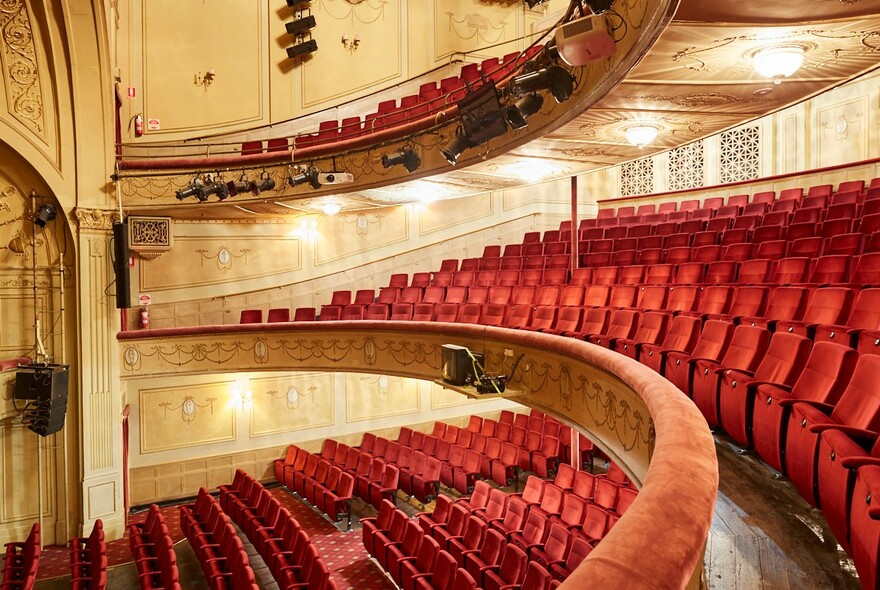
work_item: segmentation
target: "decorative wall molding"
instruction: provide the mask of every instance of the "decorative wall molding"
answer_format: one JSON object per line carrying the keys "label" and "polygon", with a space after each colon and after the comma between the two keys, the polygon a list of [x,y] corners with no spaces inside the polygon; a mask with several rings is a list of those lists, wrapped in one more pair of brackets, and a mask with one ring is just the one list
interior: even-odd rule
{"label": "decorative wall molding", "polygon": [[720,176],[719,181],[723,184],[755,179],[760,177],[761,173],[762,143],[761,126],[758,124],[722,132],[719,137],[720,146],[719,161]]}
{"label": "decorative wall molding", "polygon": [[2,33],[2,54],[3,76],[9,95],[9,112],[21,123],[36,134],[42,136],[44,131],[44,108],[39,69],[31,20],[26,3],[22,0],[3,0],[0,4],[0,33]]}
{"label": "decorative wall molding", "polygon": [[679,147],[669,151],[668,156],[668,190],[679,190],[703,186],[705,181],[704,141],[696,141]]}
{"label": "decorative wall molding", "polygon": [[620,173],[620,191],[622,196],[626,196],[644,194],[649,194],[654,192],[654,160],[651,156],[637,160],[626,162],[620,165],[619,169]]}
{"label": "decorative wall molding", "polygon": [[106,231],[111,231],[114,223],[120,221],[119,211],[114,210],[88,209],[77,207],[73,212],[75,218],[79,225],[80,229]]}

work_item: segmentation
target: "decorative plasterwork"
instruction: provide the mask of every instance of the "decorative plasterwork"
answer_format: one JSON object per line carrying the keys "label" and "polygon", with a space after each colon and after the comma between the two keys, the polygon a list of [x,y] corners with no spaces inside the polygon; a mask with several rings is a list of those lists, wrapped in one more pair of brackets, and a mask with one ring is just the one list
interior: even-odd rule
{"label": "decorative plasterwork", "polygon": [[4,82],[7,88],[9,101],[8,106],[11,115],[33,132],[42,135],[44,128],[43,118],[44,112],[43,99],[40,84],[40,76],[30,16],[24,0],[1,0],[0,5],[0,35],[2,35],[2,61]]}
{"label": "decorative plasterwork", "polygon": [[648,194],[654,192],[654,160],[650,157],[640,159],[623,163],[620,167],[620,189],[623,196],[642,194]]}
{"label": "decorative plasterwork", "polygon": [[761,173],[761,129],[758,124],[724,132],[720,136],[720,152],[719,156],[720,182],[725,183],[744,181],[758,178]]}
{"label": "decorative plasterwork", "polygon": [[694,109],[702,109],[735,104],[739,105],[748,104],[766,104],[776,102],[772,99],[755,96],[737,96],[732,94],[710,91],[685,94],[676,96],[672,95],[650,95],[621,97],[626,101],[647,102],[664,102],[673,104],[680,107]]}
{"label": "decorative plasterwork", "polygon": [[506,28],[510,25],[505,21],[501,21],[497,23],[490,22],[490,19],[478,13],[467,14],[461,17],[447,11],[449,30],[460,39],[465,40],[469,40],[478,37],[481,42],[487,44],[496,43],[503,39]]}
{"label": "decorative plasterwork", "polygon": [[74,211],[74,215],[79,225],[80,229],[110,231],[114,223],[120,221],[119,212],[115,210],[87,209],[77,207]]}
{"label": "decorative plasterwork", "polygon": [[130,216],[127,220],[129,233],[128,237],[130,250],[138,253],[140,257],[148,260],[153,259],[172,249],[171,217],[138,217]]}
{"label": "decorative plasterwork", "polygon": [[698,187],[705,185],[705,169],[704,146],[701,140],[670,150],[668,157],[668,172],[669,176],[668,185],[669,190],[680,190]]}
{"label": "decorative plasterwork", "polygon": [[384,16],[385,10],[388,0],[320,0],[318,4],[322,12],[333,19],[341,21],[350,19],[353,25],[356,21],[362,24],[370,24],[376,22]]}

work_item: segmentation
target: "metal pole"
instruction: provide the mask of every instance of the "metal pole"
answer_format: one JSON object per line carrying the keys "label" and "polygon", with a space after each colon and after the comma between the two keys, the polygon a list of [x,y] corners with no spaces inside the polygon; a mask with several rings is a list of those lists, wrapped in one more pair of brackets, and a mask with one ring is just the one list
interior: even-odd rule
{"label": "metal pole", "polygon": [[571,245],[570,250],[571,254],[570,259],[570,274],[578,267],[578,247],[577,224],[578,195],[577,182],[577,176],[570,177],[571,187],[571,233],[570,237]]}

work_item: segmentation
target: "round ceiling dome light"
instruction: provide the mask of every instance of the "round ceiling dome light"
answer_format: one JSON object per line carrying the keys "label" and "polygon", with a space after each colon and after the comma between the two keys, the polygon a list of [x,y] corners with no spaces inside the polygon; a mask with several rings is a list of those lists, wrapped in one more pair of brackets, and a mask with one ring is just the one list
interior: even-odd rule
{"label": "round ceiling dome light", "polygon": [[659,128],[654,125],[636,125],[625,128],[625,137],[630,144],[636,146],[641,149],[655,140],[659,132]]}
{"label": "round ceiling dome light", "polygon": [[783,78],[789,77],[799,70],[804,61],[805,51],[803,47],[798,45],[778,45],[759,49],[752,56],[752,61],[755,71],[762,76],[773,80],[775,84],[779,84]]}
{"label": "round ceiling dome light", "polygon": [[335,215],[340,212],[341,208],[340,204],[334,201],[331,201],[324,204],[322,208],[323,213],[330,216]]}

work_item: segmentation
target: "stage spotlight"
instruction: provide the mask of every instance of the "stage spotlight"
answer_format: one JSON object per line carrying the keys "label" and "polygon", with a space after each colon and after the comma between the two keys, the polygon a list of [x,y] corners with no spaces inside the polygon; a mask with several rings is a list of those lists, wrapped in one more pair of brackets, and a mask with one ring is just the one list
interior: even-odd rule
{"label": "stage spotlight", "polygon": [[301,8],[301,5],[309,3],[312,0],[286,0],[287,5],[292,8],[299,9]]}
{"label": "stage spotlight", "polygon": [[514,129],[519,129],[527,126],[527,118],[539,111],[543,104],[543,96],[538,93],[532,93],[524,96],[518,100],[515,104],[508,107],[505,112],[505,117],[509,125]]}
{"label": "stage spotlight", "polygon": [[584,4],[590,9],[593,14],[598,15],[610,10],[615,0],[584,0]]}
{"label": "stage spotlight", "polygon": [[456,133],[452,140],[445,148],[441,149],[441,153],[451,165],[455,165],[460,154],[469,147],[467,138],[464,136],[463,131],[459,129]]}
{"label": "stage spotlight", "polygon": [[273,190],[276,185],[274,179],[264,172],[260,177],[258,181],[254,183],[251,183],[251,190],[255,195],[259,195],[261,192]]}
{"label": "stage spotlight", "polygon": [[212,181],[210,175],[202,186],[196,187],[195,194],[196,198],[201,202],[205,202],[212,195],[217,195],[219,201],[225,200],[230,194],[228,186],[222,180]]}
{"label": "stage spotlight", "polygon": [[45,227],[48,222],[54,220],[58,214],[55,206],[51,204],[41,204],[34,219],[35,224],[40,227]]}
{"label": "stage spotlight", "polygon": [[383,155],[381,159],[383,167],[387,169],[399,164],[403,164],[407,171],[411,173],[418,169],[421,164],[421,160],[417,153],[412,148],[406,148],[391,156]]}
{"label": "stage spotlight", "polygon": [[205,183],[199,178],[194,178],[188,186],[177,190],[176,193],[176,198],[179,200],[183,200],[197,195],[197,190]]}
{"label": "stage spotlight", "polygon": [[313,39],[300,43],[286,49],[288,58],[294,58],[313,53],[318,49],[316,41]]}
{"label": "stage spotlight", "polygon": [[288,34],[296,35],[300,35],[313,28],[316,26],[316,18],[312,15],[300,18],[285,24],[286,30]]}
{"label": "stage spotlight", "polygon": [[289,176],[288,181],[291,186],[295,186],[306,183],[309,183],[313,189],[318,189],[322,186],[318,180],[319,171],[316,167],[312,166],[298,174]]}
{"label": "stage spotlight", "polygon": [[545,89],[549,90],[559,104],[570,98],[574,89],[575,78],[564,68],[558,65],[554,65],[544,69],[520,75],[513,78],[510,83],[510,88],[514,95],[519,96]]}
{"label": "stage spotlight", "polygon": [[248,181],[243,174],[242,177],[237,181],[229,181],[226,185],[229,196],[235,196],[242,193],[250,192],[251,190],[252,183]]}

